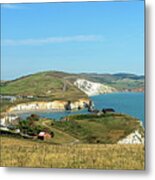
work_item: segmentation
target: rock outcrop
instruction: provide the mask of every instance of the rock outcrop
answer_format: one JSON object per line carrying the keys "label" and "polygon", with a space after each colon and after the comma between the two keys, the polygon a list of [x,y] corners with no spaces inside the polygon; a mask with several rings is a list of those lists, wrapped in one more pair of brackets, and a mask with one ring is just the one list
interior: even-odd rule
{"label": "rock outcrop", "polygon": [[4,115],[4,116],[0,118],[0,126],[14,125],[18,125],[19,119],[20,118],[16,115]]}
{"label": "rock outcrop", "polygon": [[142,88],[137,88],[131,89],[128,91],[133,92],[144,92],[144,87],[140,87]]}
{"label": "rock outcrop", "polygon": [[118,141],[117,144],[144,144],[144,137],[140,134],[138,130],[136,130],[136,131],[130,134],[126,137]]}
{"label": "rock outcrop", "polygon": [[97,95],[102,94],[115,92],[118,91],[114,88],[100,83],[97,83],[83,79],[77,79],[74,83],[74,85],[78,87],[78,88],[89,96]]}

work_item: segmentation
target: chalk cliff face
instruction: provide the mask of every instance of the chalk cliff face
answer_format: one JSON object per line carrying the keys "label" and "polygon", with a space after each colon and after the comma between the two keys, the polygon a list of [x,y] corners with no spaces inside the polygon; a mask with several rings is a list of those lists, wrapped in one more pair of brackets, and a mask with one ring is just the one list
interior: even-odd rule
{"label": "chalk cliff face", "polygon": [[[22,111],[26,111],[43,110],[54,110],[58,111],[61,110],[65,110],[66,106],[69,103],[66,101],[59,101],[43,102],[39,102],[35,101],[37,102],[22,103],[12,107],[8,110],[8,112],[19,111],[19,112]],[[89,104],[89,100],[87,99],[79,99],[78,101],[72,102],[70,104],[71,109],[85,108],[85,104]]]}
{"label": "chalk cliff face", "polygon": [[138,130],[136,130],[136,131],[130,134],[126,137],[122,139],[117,142],[119,144],[144,144],[144,137],[140,134]]}
{"label": "chalk cliff face", "polygon": [[97,95],[102,94],[115,92],[117,91],[116,89],[106,85],[99,83],[92,82],[84,79],[78,79],[74,82],[74,86],[75,84],[78,88],[89,96]]}
{"label": "chalk cliff face", "polygon": [[19,121],[19,117],[15,115],[9,115],[11,116],[7,115],[5,116],[0,118],[0,125],[2,126],[13,125],[17,125]]}

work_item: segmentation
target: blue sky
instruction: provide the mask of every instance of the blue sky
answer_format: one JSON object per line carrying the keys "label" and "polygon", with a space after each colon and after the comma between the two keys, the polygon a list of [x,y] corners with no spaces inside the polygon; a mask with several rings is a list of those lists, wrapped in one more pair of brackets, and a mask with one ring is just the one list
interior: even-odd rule
{"label": "blue sky", "polygon": [[139,74],[144,74],[144,1],[130,1],[128,2],[105,2],[59,3],[29,4],[3,4],[1,7],[1,41],[2,45],[1,50],[1,70],[2,79],[13,79],[24,75],[41,71],[54,70],[79,73],[80,72],[114,73],[125,72]]}

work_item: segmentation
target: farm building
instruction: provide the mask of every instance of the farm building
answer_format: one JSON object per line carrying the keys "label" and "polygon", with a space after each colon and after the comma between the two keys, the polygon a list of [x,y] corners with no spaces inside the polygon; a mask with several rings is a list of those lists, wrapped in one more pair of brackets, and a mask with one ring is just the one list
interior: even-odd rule
{"label": "farm building", "polygon": [[38,139],[43,140],[47,140],[53,137],[54,135],[54,133],[48,134],[50,133],[44,132],[40,132],[38,135]]}

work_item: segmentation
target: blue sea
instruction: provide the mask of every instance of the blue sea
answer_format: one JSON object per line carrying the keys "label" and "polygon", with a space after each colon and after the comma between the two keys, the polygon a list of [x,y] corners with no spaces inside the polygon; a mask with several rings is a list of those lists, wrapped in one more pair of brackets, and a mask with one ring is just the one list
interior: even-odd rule
{"label": "blue sea", "polygon": [[[104,94],[90,97],[94,103],[95,107],[95,109],[111,108],[115,109],[116,112],[128,114],[136,118],[137,118],[144,123],[144,93],[134,92],[128,92],[122,93],[122,92],[120,93]],[[85,109],[77,111],[71,111],[65,112],[67,111],[59,112],[33,112],[34,113],[39,115],[41,117],[48,118],[52,118],[58,120],[68,115],[75,114],[88,114],[88,111]],[[24,113],[21,115],[20,115],[23,119],[33,113],[32,112],[31,113]]]}
{"label": "blue sea", "polygon": [[109,107],[115,109],[116,113],[117,112],[128,114],[139,119],[144,123],[144,93],[132,92],[133,93],[129,92],[130,93],[119,93],[107,94],[95,96],[92,97],[92,99],[96,108],[98,109],[109,108]]}

